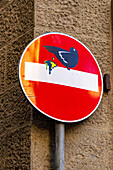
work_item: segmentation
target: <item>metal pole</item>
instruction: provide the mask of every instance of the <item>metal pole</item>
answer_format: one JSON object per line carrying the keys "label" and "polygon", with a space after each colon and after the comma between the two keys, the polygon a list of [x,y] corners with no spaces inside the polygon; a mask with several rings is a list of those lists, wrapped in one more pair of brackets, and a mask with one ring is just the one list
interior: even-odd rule
{"label": "metal pole", "polygon": [[55,149],[55,170],[64,170],[65,168],[64,152],[65,142],[65,135],[64,137],[65,133],[65,125],[62,123],[56,123],[55,126],[55,146],[56,144]]}

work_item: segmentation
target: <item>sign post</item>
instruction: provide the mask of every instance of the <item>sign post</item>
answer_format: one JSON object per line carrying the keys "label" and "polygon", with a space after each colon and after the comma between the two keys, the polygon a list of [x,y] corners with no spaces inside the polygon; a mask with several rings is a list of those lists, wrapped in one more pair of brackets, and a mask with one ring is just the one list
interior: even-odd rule
{"label": "sign post", "polygon": [[[38,110],[45,115],[61,122],[78,122],[83,120],[87,118],[92,115],[99,105],[102,97],[103,89],[103,85],[102,74],[99,66],[95,58],[88,48],[78,40],[71,36],[61,33],[52,32],[52,33],[43,34],[32,41],[25,49],[21,57],[19,65],[19,77],[21,86],[27,98],[32,105]],[[64,169],[64,124],[56,124],[55,128],[56,130],[56,169]]]}
{"label": "sign post", "polygon": [[65,127],[64,123],[56,123],[55,126],[55,169],[58,170],[64,170],[65,168]]}

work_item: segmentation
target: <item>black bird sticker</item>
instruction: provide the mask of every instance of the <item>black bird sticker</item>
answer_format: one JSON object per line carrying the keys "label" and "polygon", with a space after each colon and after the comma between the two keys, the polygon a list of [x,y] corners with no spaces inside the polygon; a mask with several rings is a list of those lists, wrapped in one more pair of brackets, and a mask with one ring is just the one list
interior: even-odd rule
{"label": "black bird sticker", "polygon": [[74,68],[78,63],[79,58],[78,53],[78,52],[75,48],[71,47],[70,50],[70,51],[65,50],[61,48],[53,46],[44,46],[49,52],[54,54],[63,65],[67,67],[68,70],[70,70],[70,68]]}

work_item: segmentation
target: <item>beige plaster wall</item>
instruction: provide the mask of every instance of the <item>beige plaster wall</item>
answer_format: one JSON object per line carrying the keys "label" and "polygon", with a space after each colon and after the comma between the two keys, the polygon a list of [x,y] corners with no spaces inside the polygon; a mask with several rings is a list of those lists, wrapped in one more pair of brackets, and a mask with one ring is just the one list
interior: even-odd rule
{"label": "beige plaster wall", "polygon": [[[46,0],[35,0],[35,20],[34,37],[46,32],[62,32],[73,36],[85,44],[94,55],[96,58],[101,68],[103,75],[108,72],[112,78],[112,65],[111,42],[111,0]],[[112,91],[107,93],[103,92],[103,97],[100,105],[93,115],[83,122],[70,124],[66,124],[65,139],[65,169],[68,170],[88,170],[97,170],[113,169],[113,119],[112,96]],[[44,170],[54,169],[54,144],[55,146],[54,137],[54,121],[47,118],[43,115],[34,109],[33,112],[33,122],[31,132],[31,169],[35,170],[39,169]]]}

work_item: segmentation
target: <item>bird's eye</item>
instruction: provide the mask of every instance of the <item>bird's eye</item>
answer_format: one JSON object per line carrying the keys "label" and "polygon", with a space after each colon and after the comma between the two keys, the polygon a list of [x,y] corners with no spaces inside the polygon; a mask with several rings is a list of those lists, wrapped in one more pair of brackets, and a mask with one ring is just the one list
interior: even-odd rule
{"label": "bird's eye", "polygon": [[76,50],[74,49],[73,49],[74,51]]}

